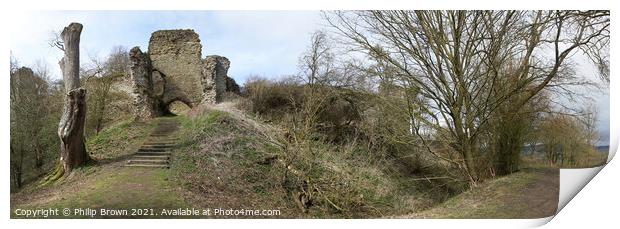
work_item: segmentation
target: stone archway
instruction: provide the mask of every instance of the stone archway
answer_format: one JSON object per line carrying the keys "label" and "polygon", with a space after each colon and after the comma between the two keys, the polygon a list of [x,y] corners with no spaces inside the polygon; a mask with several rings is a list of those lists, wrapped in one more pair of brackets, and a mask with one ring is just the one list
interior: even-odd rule
{"label": "stone archway", "polygon": [[177,115],[186,113],[187,111],[191,109],[191,107],[186,103],[179,100],[174,100],[167,104],[165,104],[165,106],[168,113],[169,111],[168,115],[172,115],[175,116]]}
{"label": "stone archway", "polygon": [[176,101],[181,101],[191,108],[201,103],[207,103],[212,104],[221,102],[223,94],[227,91],[239,93],[239,88],[231,77],[226,76],[231,62],[224,56],[208,56],[202,60],[200,39],[193,30],[160,30],[152,33],[147,53],[142,52],[139,47],[132,48],[129,54],[131,63],[130,70],[132,82],[132,93],[134,97],[135,115],[137,119],[147,119],[164,115],[170,113],[168,105]]}

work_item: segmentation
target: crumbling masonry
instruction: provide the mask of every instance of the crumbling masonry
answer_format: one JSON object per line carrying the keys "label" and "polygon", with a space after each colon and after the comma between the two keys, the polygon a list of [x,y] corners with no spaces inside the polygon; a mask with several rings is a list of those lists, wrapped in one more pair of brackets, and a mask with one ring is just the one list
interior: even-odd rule
{"label": "crumbling masonry", "polygon": [[215,104],[221,102],[225,92],[239,93],[239,87],[233,79],[226,75],[231,62],[226,57],[213,55],[202,59],[201,51],[202,47],[198,35],[192,30],[161,30],[152,33],[149,43],[148,52],[144,53],[137,47],[132,48],[129,54],[131,62],[130,71],[134,99],[135,115],[137,119],[147,119],[169,114],[168,106],[173,102],[180,101],[191,107],[201,103]]}

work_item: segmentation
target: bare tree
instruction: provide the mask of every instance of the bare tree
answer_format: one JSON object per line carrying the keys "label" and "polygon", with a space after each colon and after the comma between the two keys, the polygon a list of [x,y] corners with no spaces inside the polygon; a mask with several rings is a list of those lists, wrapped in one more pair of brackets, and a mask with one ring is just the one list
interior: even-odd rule
{"label": "bare tree", "polygon": [[[457,165],[462,168],[472,185],[480,179],[479,173],[487,169],[478,167],[477,161],[481,156],[480,136],[486,131],[491,120],[498,115],[499,108],[509,103],[512,111],[518,111],[555,80],[561,77],[567,68],[567,60],[573,53],[599,39],[604,39],[609,30],[609,19],[604,17],[594,17],[575,11],[357,11],[328,13],[325,18],[337,31],[351,50],[364,52],[375,62],[395,69],[395,76],[401,85],[417,92],[428,104],[417,107],[418,111],[414,115],[424,128],[434,132],[433,139],[450,139],[452,148],[458,153],[457,157],[443,156],[434,152],[430,146],[429,151],[441,159]],[[514,164],[508,163],[505,168],[515,168]]]}
{"label": "bare tree", "polygon": [[309,85],[320,84],[327,84],[333,71],[334,59],[334,54],[333,54],[326,34],[322,31],[316,31],[311,36],[311,43],[307,51],[300,56],[299,65],[302,80]]}
{"label": "bare tree", "polygon": [[[578,119],[581,125],[583,130],[583,134],[584,142],[587,147],[591,149],[595,148],[597,143],[600,139],[597,130],[597,116],[598,110],[594,104],[588,104],[583,110],[583,115]],[[585,165],[589,166],[593,165],[589,154],[585,154]]]}
{"label": "bare tree", "polygon": [[33,168],[40,169],[44,162],[44,152],[50,147],[50,142],[46,135],[50,135],[49,122],[49,85],[46,79],[41,70],[33,71],[25,66],[11,72],[10,86],[11,136],[11,171],[15,182],[15,186],[19,188],[22,184],[22,175],[28,173],[33,175],[33,171],[25,171],[24,168],[30,169],[28,165],[34,164]]}
{"label": "bare tree", "polygon": [[87,106],[91,108],[87,112],[87,117],[85,125],[86,129],[86,136],[90,135],[91,131],[94,130],[95,134],[98,134],[102,127],[106,102],[108,96],[112,81],[110,78],[105,76],[105,62],[97,57],[90,57],[90,65],[81,68],[80,74],[84,84],[83,86],[90,92],[86,99]]}
{"label": "bare tree", "polygon": [[12,51],[10,54],[10,72],[12,73],[16,71],[19,67],[19,62],[15,56],[14,57]]}
{"label": "bare tree", "polygon": [[595,116],[591,107],[586,107],[583,115],[570,115],[558,113],[549,114],[545,116],[541,123],[541,129],[538,134],[538,141],[543,143],[545,153],[547,161],[551,164],[563,167],[586,167],[597,166],[605,162],[606,156],[595,151],[596,134],[594,130]]}
{"label": "bare tree", "polygon": [[[610,64],[609,41],[610,43],[609,34],[609,28],[605,28],[603,34],[602,32],[599,38],[593,40],[588,44],[579,47],[596,66],[600,77],[609,84],[610,80]],[[576,12],[584,18],[589,19],[598,19],[599,23],[609,24],[609,19],[610,11],[602,10],[593,10],[589,11]]]}
{"label": "bare tree", "polygon": [[87,135],[93,129],[97,135],[102,130],[106,119],[107,113],[111,105],[114,94],[112,89],[114,83],[123,79],[128,75],[128,64],[129,62],[127,50],[121,46],[116,46],[106,59],[91,57],[91,62],[90,66],[82,68],[81,75],[85,82],[85,86],[90,93],[87,99],[88,106],[92,108],[88,111],[86,127],[88,128]]}
{"label": "bare tree", "polygon": [[37,105],[35,113],[35,117],[31,124],[36,126],[31,135],[33,143],[33,147],[35,152],[35,166],[40,169],[43,165],[43,158],[44,156],[46,135],[45,131],[48,115],[43,115],[48,113],[49,104],[45,104],[48,102],[48,94],[50,75],[49,69],[45,63],[41,60],[37,60],[34,66],[34,70],[36,89],[34,101],[36,101]]}
{"label": "bare tree", "polygon": [[129,71],[129,66],[130,62],[127,48],[123,46],[114,46],[111,51],[105,63],[106,67],[106,71],[108,75],[123,76],[127,75]]}
{"label": "bare tree", "polygon": [[32,113],[34,97],[33,91],[36,90],[33,83],[34,74],[31,69],[23,67],[24,68],[18,68],[11,73],[10,88],[10,115],[11,128],[10,163],[11,175],[13,179],[15,187],[20,188],[22,185],[24,159],[28,153],[29,141],[25,141],[21,139],[28,139],[31,128],[26,128],[31,120],[30,119],[37,113]]}
{"label": "bare tree", "polygon": [[64,109],[59,124],[58,133],[61,143],[60,160],[60,164],[51,176],[47,180],[56,180],[74,169],[87,163],[90,159],[86,151],[84,140],[84,127],[86,115],[86,90],[80,87],[79,68],[80,70],[79,49],[80,36],[83,26],[78,23],[72,23],[64,28],[60,35],[64,50],[64,57],[60,60],[59,64],[62,71],[66,95]]}

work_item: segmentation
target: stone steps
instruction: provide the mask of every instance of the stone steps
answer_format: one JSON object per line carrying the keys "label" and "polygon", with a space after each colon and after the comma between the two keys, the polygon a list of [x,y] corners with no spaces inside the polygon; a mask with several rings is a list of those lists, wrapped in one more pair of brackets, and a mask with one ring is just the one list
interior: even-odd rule
{"label": "stone steps", "polygon": [[167,151],[160,152],[148,151],[139,151],[134,155],[145,156],[170,156],[171,154],[171,152]]}
{"label": "stone steps", "polygon": [[160,120],[156,127],[154,129],[149,135],[147,139],[141,146],[137,152],[129,159],[128,159],[125,165],[127,167],[159,168],[169,168],[171,156],[171,151],[176,145],[178,138],[170,136],[177,130],[178,123],[176,121],[166,120]]}
{"label": "stone steps", "polygon": [[176,145],[170,144],[144,144],[143,143],[142,148],[172,148]]}
{"label": "stone steps", "polygon": [[176,146],[176,143],[172,142],[146,142],[141,146],[156,146],[167,147],[171,147],[171,148]]}
{"label": "stone steps", "polygon": [[146,141],[141,144],[145,145],[172,145],[172,146],[176,145],[177,139],[160,139],[148,138],[150,139],[146,139]]}
{"label": "stone steps", "polygon": [[127,161],[128,164],[163,164],[167,165],[169,162],[167,158],[165,159],[134,159],[136,158]]}
{"label": "stone steps", "polygon": [[162,160],[169,160],[170,156],[171,155],[136,155],[132,157],[135,160],[153,160],[157,159]]}
{"label": "stone steps", "polygon": [[153,141],[160,142],[171,141],[175,141],[179,139],[175,137],[163,136],[149,136],[149,139],[147,140]]}
{"label": "stone steps", "polygon": [[127,164],[124,166],[129,167],[135,167],[152,168],[169,168],[169,165],[159,164]]}
{"label": "stone steps", "polygon": [[169,150],[170,149],[162,148],[148,148],[142,147],[137,151],[140,152],[165,152]]}

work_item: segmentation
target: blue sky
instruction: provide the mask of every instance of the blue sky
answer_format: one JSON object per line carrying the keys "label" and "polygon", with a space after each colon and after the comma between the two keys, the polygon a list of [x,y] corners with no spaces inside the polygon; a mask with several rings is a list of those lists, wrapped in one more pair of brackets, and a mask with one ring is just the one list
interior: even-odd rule
{"label": "blue sky", "polygon": [[[50,47],[47,42],[54,31],[59,31],[71,22],[81,22],[84,26],[81,38],[81,60],[86,63],[91,56],[105,57],[113,46],[121,45],[130,48],[138,45],[146,52],[150,35],[153,31],[164,29],[193,29],[199,34],[203,48],[202,56],[215,54],[225,56],[232,62],[228,74],[242,84],[248,76],[254,75],[275,78],[297,73],[298,56],[308,47],[310,34],[314,31],[322,28],[323,23],[320,11],[42,11],[21,14],[10,23],[10,49],[21,65],[32,66],[37,58],[47,64],[54,77],[60,78],[60,70],[57,63],[63,54],[58,50]],[[609,144],[609,94],[607,89],[604,93],[595,92],[589,93],[599,110],[598,125],[601,144]],[[584,61],[578,61],[577,74],[592,78],[595,71],[592,65]]]}
{"label": "blue sky", "polygon": [[47,42],[53,31],[58,31],[73,21],[82,23],[84,27],[81,38],[81,59],[84,63],[91,56],[105,57],[113,46],[120,45],[128,47],[139,46],[146,52],[151,32],[163,29],[193,29],[199,34],[203,48],[202,52],[203,56],[215,54],[225,56],[231,60],[229,74],[242,84],[249,75],[259,75],[267,77],[276,77],[296,73],[298,57],[308,45],[310,33],[321,27],[321,17],[319,11],[118,11],[48,11],[23,14],[11,30],[11,52],[24,65],[31,65],[38,59],[45,61],[57,78],[61,76],[57,63],[62,55],[61,51],[49,47]]}

